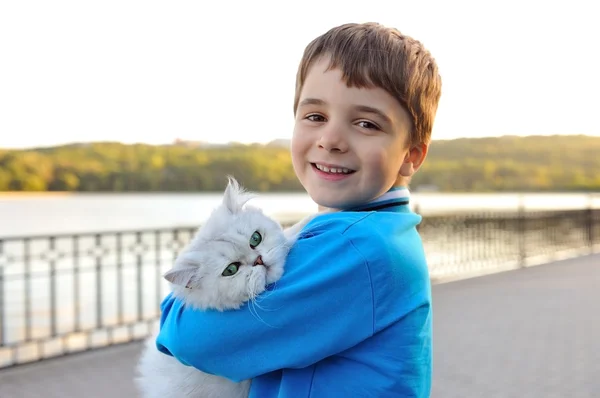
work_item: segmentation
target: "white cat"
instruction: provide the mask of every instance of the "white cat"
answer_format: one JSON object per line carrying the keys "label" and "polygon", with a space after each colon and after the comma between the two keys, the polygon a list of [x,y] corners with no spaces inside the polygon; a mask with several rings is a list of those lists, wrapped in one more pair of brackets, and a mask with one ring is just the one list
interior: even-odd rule
{"label": "white cat", "polygon": [[[171,283],[173,294],[183,300],[186,305],[199,309],[235,310],[264,291],[267,285],[275,282],[283,275],[285,259],[289,250],[303,226],[315,216],[309,216],[284,231],[279,223],[268,217],[258,208],[245,205],[252,195],[244,191],[231,176],[221,204],[217,207],[175,261],[173,268],[165,273],[164,277]],[[184,365],[174,358],[158,351],[155,344],[156,334],[146,341],[146,345],[138,363],[136,385],[144,398],[196,397],[209,398],[247,398],[251,380],[236,383],[224,378],[204,373],[192,367]]]}

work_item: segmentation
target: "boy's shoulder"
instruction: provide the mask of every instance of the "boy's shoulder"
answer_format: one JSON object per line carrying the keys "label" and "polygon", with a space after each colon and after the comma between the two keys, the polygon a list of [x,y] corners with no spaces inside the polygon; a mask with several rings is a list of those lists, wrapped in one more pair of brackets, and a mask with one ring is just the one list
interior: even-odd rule
{"label": "boy's shoulder", "polygon": [[369,264],[383,265],[384,268],[397,266],[407,262],[421,265],[426,262],[421,239],[416,228],[421,220],[421,216],[410,211],[399,212],[369,211],[367,212],[346,212],[326,213],[315,218],[308,223],[300,234],[300,240],[307,239],[316,244],[333,245],[339,246],[340,251],[344,249],[344,245],[350,245],[362,255]]}
{"label": "boy's shoulder", "polygon": [[339,272],[354,272],[357,278],[366,278],[372,295],[375,324],[376,328],[384,327],[397,320],[397,312],[404,307],[397,304],[415,305],[428,304],[430,300],[430,287],[429,272],[422,242],[416,228],[422,217],[410,211],[398,212],[370,211],[372,212],[345,212],[325,214],[314,219],[305,228],[301,234],[305,253],[327,246],[332,249],[327,252],[336,254],[327,258],[328,263]]}
{"label": "boy's shoulder", "polygon": [[361,224],[361,222],[371,214],[368,212],[334,212],[332,213],[325,213],[318,215],[305,225],[300,234],[302,237],[313,236],[326,232],[333,232],[346,233],[349,228],[357,224]]}
{"label": "boy's shoulder", "polygon": [[421,221],[421,216],[411,211],[399,212],[369,211],[346,211],[342,212],[325,213],[314,218],[304,227],[300,234],[302,237],[313,236],[326,232],[337,232],[349,238],[360,236],[369,240],[384,240],[393,239],[396,235],[417,232],[416,227]]}

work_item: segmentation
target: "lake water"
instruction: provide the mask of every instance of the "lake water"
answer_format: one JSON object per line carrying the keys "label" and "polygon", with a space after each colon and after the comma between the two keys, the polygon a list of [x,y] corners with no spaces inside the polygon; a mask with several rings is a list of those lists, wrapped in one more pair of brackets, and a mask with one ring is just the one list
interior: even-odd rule
{"label": "lake water", "polygon": [[[0,237],[85,232],[94,232],[198,225],[207,218],[211,211],[221,201],[221,194],[176,194],[165,193],[153,194],[142,193],[124,194],[10,194],[0,194]],[[413,193],[411,206],[419,205],[419,212],[424,215],[447,212],[486,210],[505,210],[517,208],[521,200],[527,209],[569,209],[584,208],[590,204],[600,208],[600,195],[573,193],[528,194],[522,195],[512,193],[490,194]],[[266,213],[283,221],[316,211],[316,205],[305,193],[263,194],[250,202],[263,208]]]}

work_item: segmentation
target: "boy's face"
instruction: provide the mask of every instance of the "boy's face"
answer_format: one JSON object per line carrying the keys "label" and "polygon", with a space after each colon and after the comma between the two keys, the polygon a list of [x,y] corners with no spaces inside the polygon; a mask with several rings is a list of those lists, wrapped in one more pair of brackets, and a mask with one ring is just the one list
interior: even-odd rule
{"label": "boy's face", "polygon": [[427,153],[427,146],[423,145],[410,149],[408,145],[411,126],[411,117],[395,98],[381,88],[364,88],[348,87],[342,79],[342,72],[337,69],[325,71],[329,64],[329,58],[323,58],[310,68],[299,98],[291,149],[293,165],[298,178],[313,200],[320,206],[337,209],[344,209],[370,201],[383,194],[393,186],[402,184],[404,177],[409,177],[419,166]]}

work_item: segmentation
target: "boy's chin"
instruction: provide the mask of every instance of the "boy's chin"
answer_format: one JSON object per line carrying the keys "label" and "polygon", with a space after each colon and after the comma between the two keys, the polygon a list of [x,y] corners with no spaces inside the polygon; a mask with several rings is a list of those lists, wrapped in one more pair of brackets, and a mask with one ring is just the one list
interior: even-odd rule
{"label": "boy's chin", "polygon": [[317,204],[317,208],[319,212],[335,209],[337,210],[339,205],[340,205],[339,200],[337,201],[332,198],[327,197],[327,195],[320,193],[313,194],[309,192],[309,195],[313,201]]}
{"label": "boy's chin", "polygon": [[318,208],[318,212],[324,212],[339,211],[347,209],[354,207],[353,201],[343,200],[343,201],[338,198],[334,198],[328,197],[324,195],[311,195],[312,200],[317,204]]}
{"label": "boy's chin", "polygon": [[349,192],[336,191],[332,192],[320,192],[309,193],[309,195],[317,205],[319,212],[332,211],[341,211],[354,208],[370,202],[378,197],[377,193],[373,192],[359,194],[357,191]]}

